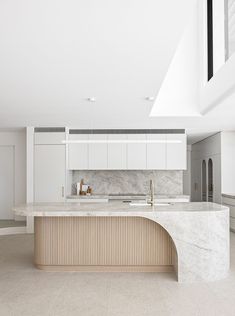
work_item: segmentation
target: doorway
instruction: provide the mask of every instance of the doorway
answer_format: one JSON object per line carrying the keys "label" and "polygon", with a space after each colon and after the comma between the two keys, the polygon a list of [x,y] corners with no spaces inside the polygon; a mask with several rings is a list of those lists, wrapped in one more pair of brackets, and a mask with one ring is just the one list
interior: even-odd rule
{"label": "doorway", "polygon": [[214,195],[213,188],[213,162],[211,158],[208,161],[208,202],[213,202],[213,193]]}
{"label": "doorway", "polygon": [[207,173],[206,162],[204,159],[202,162],[202,201],[205,201],[203,202],[207,201]]}
{"label": "doorway", "polygon": [[14,205],[14,146],[0,146],[0,220],[12,220],[14,219],[14,215],[12,209]]}

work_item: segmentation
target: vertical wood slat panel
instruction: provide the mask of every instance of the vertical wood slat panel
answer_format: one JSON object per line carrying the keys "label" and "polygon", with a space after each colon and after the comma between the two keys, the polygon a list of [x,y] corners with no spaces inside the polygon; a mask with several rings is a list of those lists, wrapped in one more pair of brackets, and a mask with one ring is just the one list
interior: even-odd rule
{"label": "vertical wood slat panel", "polygon": [[167,232],[158,224],[148,219],[137,217],[37,217],[35,220],[35,263],[39,265],[56,265],[109,266],[169,266],[174,264],[175,258],[175,249],[171,238]]}

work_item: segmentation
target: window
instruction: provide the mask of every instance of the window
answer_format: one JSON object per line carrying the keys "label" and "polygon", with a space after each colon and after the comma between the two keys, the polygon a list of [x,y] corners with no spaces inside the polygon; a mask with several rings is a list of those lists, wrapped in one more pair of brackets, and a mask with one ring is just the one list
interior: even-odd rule
{"label": "window", "polygon": [[207,45],[208,63],[208,82],[213,76],[213,0],[207,0]]}
{"label": "window", "polygon": [[205,3],[206,7],[207,19],[206,28],[207,26],[207,80],[209,81],[217,72],[224,64],[226,60],[226,32],[226,17],[226,4],[225,6],[226,1],[230,1],[235,2],[235,0],[207,0]]}

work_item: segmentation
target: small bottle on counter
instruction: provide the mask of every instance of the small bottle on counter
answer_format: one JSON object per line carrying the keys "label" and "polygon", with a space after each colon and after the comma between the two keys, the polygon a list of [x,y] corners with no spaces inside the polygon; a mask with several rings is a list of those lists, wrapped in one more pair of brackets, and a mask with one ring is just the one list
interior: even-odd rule
{"label": "small bottle on counter", "polygon": [[92,191],[92,189],[88,184],[87,195],[91,195]]}
{"label": "small bottle on counter", "polygon": [[76,184],[76,194],[79,195],[80,195],[80,182]]}

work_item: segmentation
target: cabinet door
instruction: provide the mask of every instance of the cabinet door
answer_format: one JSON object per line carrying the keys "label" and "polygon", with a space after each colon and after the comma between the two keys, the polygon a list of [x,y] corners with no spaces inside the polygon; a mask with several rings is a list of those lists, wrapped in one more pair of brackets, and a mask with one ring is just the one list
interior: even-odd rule
{"label": "cabinet door", "polygon": [[202,174],[201,170],[202,162],[200,159],[194,159],[192,160],[191,169],[191,198],[192,202],[197,202],[202,201],[202,188],[201,186],[202,180],[201,176]]}
{"label": "cabinet door", "polygon": [[[68,145],[68,168],[71,170],[81,170],[88,169],[88,143],[86,144],[72,143]],[[88,135],[80,134],[70,134],[69,136],[69,140],[88,140]]]}
{"label": "cabinet door", "polygon": [[147,169],[154,170],[165,170],[166,168],[166,135],[164,134],[147,134],[147,140],[159,141],[159,143],[147,143]]}
{"label": "cabinet door", "polygon": [[213,165],[213,184],[212,182],[213,188],[213,202],[218,203],[220,204],[221,202],[221,155],[219,154],[217,154],[209,157],[212,159]]}
{"label": "cabinet door", "polygon": [[[144,169],[142,170],[146,169],[146,143],[133,143],[127,145],[127,168],[133,170]],[[140,134],[135,134],[131,135],[127,135],[128,139],[133,140],[145,140],[146,142],[146,135]]]}
{"label": "cabinet door", "polygon": [[[167,170],[186,170],[187,168],[187,151],[186,134],[167,134],[166,156],[167,160],[166,166]],[[172,143],[175,141],[179,141],[179,143]]]}
{"label": "cabinet door", "polygon": [[34,202],[60,202],[64,201],[65,189],[65,145],[35,145],[34,150]]}
{"label": "cabinet door", "polygon": [[[89,145],[89,169],[92,170],[98,170],[107,169],[108,165],[107,159],[108,151],[108,147],[107,143],[92,143],[90,144]],[[95,134],[93,135],[89,135],[89,139],[92,140],[107,140],[107,135],[101,134]]]}
{"label": "cabinet door", "polygon": [[[113,170],[122,170],[127,169],[127,144],[125,143],[109,143],[108,146],[108,169]],[[108,136],[108,140],[125,140],[127,139],[127,135],[121,134],[111,134],[109,135]]]}

